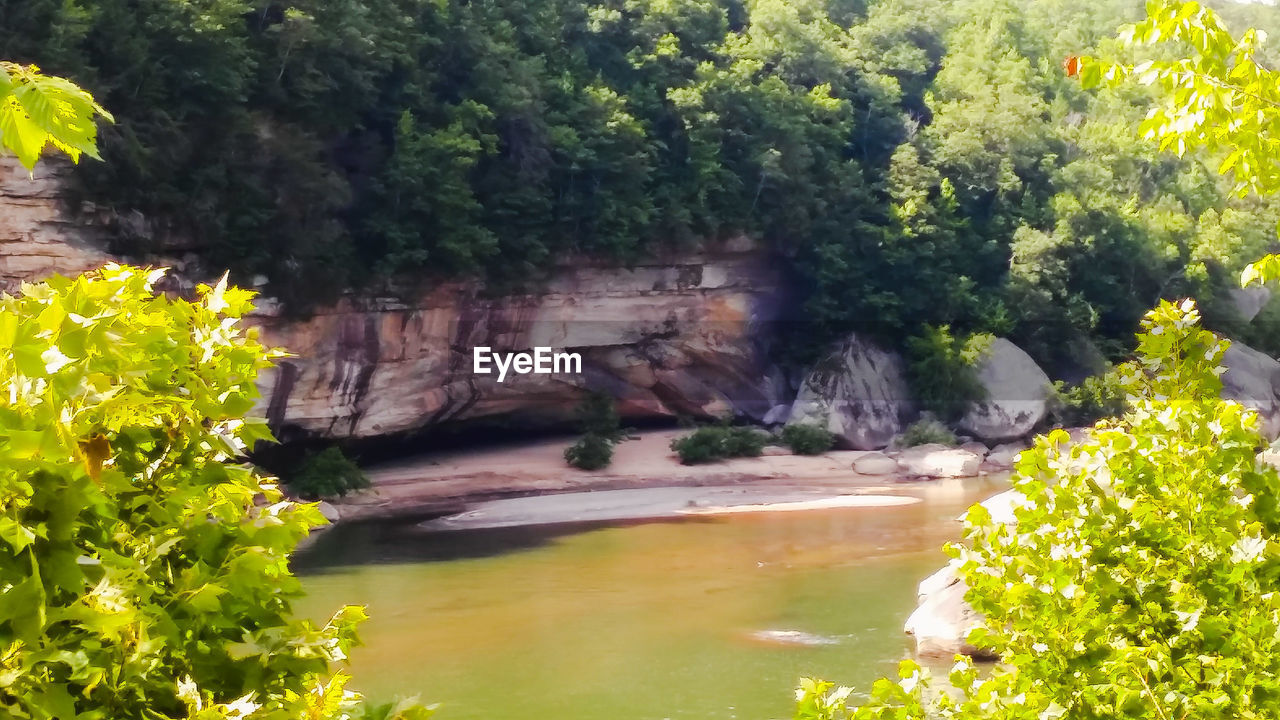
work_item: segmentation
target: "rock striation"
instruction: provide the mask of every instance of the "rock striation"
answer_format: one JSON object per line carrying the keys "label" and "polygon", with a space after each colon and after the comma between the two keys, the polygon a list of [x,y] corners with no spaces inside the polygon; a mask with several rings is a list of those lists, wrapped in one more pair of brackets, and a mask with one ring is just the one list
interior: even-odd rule
{"label": "rock striation", "polygon": [[99,266],[112,259],[96,241],[96,234],[92,225],[73,222],[66,217],[62,202],[65,167],[55,162],[41,162],[31,174],[10,158],[0,158],[0,291],[15,292],[22,282],[45,277],[57,273],[72,275]]}
{"label": "rock striation", "polygon": [[857,335],[852,335],[836,350],[818,362],[804,379],[791,410],[788,424],[809,423],[824,427],[832,433],[841,447],[857,450],[876,450],[886,447],[903,428],[904,420],[912,414],[911,396],[906,381],[903,360],[897,353],[889,352]]}
{"label": "rock striation", "polygon": [[[782,373],[767,360],[771,324],[779,312],[779,282],[763,252],[741,241],[704,254],[628,268],[566,266],[535,294],[487,297],[476,284],[456,283],[437,287],[411,302],[347,299],[302,321],[269,316],[258,317],[267,341],[287,348],[296,355],[263,376],[261,412],[285,437],[362,438],[400,434],[439,425],[501,417],[514,423],[570,421],[583,392],[600,391],[615,397],[620,415],[629,420],[685,416],[707,419],[733,412],[759,421],[791,395]],[[474,348],[489,347],[493,353],[522,352],[541,346],[581,356],[581,371],[515,375],[476,374]]]}

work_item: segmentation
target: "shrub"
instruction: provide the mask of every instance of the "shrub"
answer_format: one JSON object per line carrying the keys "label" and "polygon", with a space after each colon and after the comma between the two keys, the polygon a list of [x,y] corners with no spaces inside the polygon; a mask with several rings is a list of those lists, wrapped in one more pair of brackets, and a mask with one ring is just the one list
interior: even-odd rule
{"label": "shrub", "polygon": [[949,326],[926,326],[921,335],[907,339],[908,375],[913,395],[922,409],[933,413],[946,422],[957,420],[971,405],[984,399],[985,391],[978,379],[976,365],[990,344],[992,336],[983,334],[973,335],[963,341],[951,334]]}
{"label": "shrub", "polygon": [[1101,419],[1117,417],[1125,411],[1126,397],[1118,376],[1111,371],[1102,375],[1089,377],[1078,385],[1069,387],[1061,381],[1054,383],[1054,391],[1050,399],[1050,418],[1053,423],[1068,427],[1091,425]]}
{"label": "shrub", "polygon": [[[1280,714],[1280,652],[1280,604],[1275,591],[1280,585],[1280,473],[1255,457],[1263,444],[1257,412],[1221,397],[1220,363],[1228,344],[1198,326],[1199,316],[1190,300],[1178,305],[1165,301],[1144,318],[1137,360],[1119,371],[1133,405],[1119,421],[1101,423],[1088,441],[1072,445],[1066,431],[1054,430],[1021,455],[1012,483],[1024,499],[1014,505],[1014,525],[995,520],[978,504],[967,513],[965,535],[971,546],[949,546],[968,588],[966,598],[983,621],[967,640],[999,653],[1000,663],[981,674],[967,660],[956,663],[949,678],[960,693],[925,700],[923,671],[909,661],[901,668],[903,683],[877,682],[869,705],[851,712],[841,707],[830,717],[967,718],[1121,717],[1146,719],[1275,717]],[[810,682],[801,689],[803,708],[823,707],[830,686]]]}
{"label": "shrub", "polygon": [[573,445],[565,449],[564,454],[565,461],[570,465],[577,468],[590,471],[601,469],[608,466],[612,459],[614,444],[606,438],[594,433],[588,433],[583,436]]}
{"label": "shrub", "polygon": [[824,428],[816,425],[802,423],[784,426],[780,434],[781,441],[795,453],[799,455],[817,455],[827,451],[834,445],[834,435]]}
{"label": "shrub", "polygon": [[727,457],[757,457],[761,455],[768,440],[768,435],[754,428],[748,427],[729,427],[724,441]]}
{"label": "shrub", "polygon": [[314,500],[344,496],[350,492],[370,487],[370,481],[363,471],[336,446],[331,446],[320,452],[308,455],[286,479],[289,489],[304,499]]}
{"label": "shrub", "polygon": [[712,462],[734,457],[755,457],[761,454],[767,439],[765,434],[753,428],[745,427],[735,427],[724,424],[700,427],[689,435],[673,440],[670,447],[680,456],[682,464],[691,465]]}
{"label": "shrub", "polygon": [[[263,421],[242,416],[255,404],[257,374],[275,356],[239,325],[253,294],[224,285],[199,288],[199,301],[173,300],[152,291],[163,272],[109,265],[98,272],[26,286],[21,297],[0,296],[0,381],[6,402],[0,413],[0,492],[5,497],[0,525],[0,647],[4,647],[0,703],[5,717],[51,720],[114,718],[336,718],[363,714],[344,691],[345,677],[330,666],[345,659],[364,611],[347,606],[320,627],[293,614],[292,603],[302,592],[289,567],[289,554],[311,529],[325,522],[315,507],[285,500],[275,482],[259,475],[240,458],[246,447],[270,437]],[[396,708],[390,717],[424,717],[425,709]]]}
{"label": "shrub", "polygon": [[620,419],[616,411],[613,399],[604,394],[592,392],[585,396],[577,408],[578,423],[583,435],[576,443],[564,450],[564,458],[569,465],[585,470],[597,470],[608,466],[611,462],[615,444],[627,438],[627,433],[621,428]]}
{"label": "shrub", "polygon": [[900,438],[901,446],[908,447],[929,444],[956,445],[958,441],[954,433],[945,425],[933,418],[924,418],[908,426]]}

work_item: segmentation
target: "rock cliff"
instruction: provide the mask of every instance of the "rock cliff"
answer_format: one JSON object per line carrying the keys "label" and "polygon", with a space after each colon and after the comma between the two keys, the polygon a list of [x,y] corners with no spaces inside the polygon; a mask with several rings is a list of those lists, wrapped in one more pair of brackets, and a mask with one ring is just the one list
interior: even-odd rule
{"label": "rock cliff", "polygon": [[100,265],[112,258],[102,249],[92,225],[70,222],[64,213],[62,175],[64,168],[56,163],[40,163],[31,175],[14,160],[0,157],[0,291],[15,292],[22,282],[56,273],[75,274]]}
{"label": "rock cliff", "polygon": [[[297,433],[313,437],[358,438],[398,434],[440,424],[499,417],[516,422],[569,421],[584,390],[598,390],[615,397],[620,415],[631,420],[687,415],[704,418],[735,412],[757,419],[790,397],[780,372],[767,363],[767,341],[780,304],[778,279],[764,255],[749,244],[738,242],[705,254],[625,268],[567,266],[535,294],[486,298],[474,284],[448,284],[421,295],[414,303],[348,299],[301,322],[261,316],[266,339],[296,354],[264,377],[262,412],[285,436]],[[581,372],[513,375],[476,374],[473,349],[478,346],[505,353],[547,347],[581,356]]]}
{"label": "rock cliff", "polygon": [[[437,425],[500,417],[519,423],[569,420],[583,391],[600,390],[616,397],[622,417],[632,420],[685,415],[706,418],[734,411],[758,420],[793,397],[780,372],[767,361],[768,343],[781,303],[781,280],[765,251],[741,237],[694,254],[658,259],[629,268],[577,264],[565,267],[532,294],[489,296],[475,283],[447,283],[405,300],[347,298],[302,320],[273,313],[268,298],[255,318],[267,342],[283,346],[295,355],[263,376],[260,411],[283,437],[366,438],[406,433]],[[23,282],[56,273],[75,274],[109,261],[100,222],[81,211],[73,223],[66,212],[60,166],[54,163],[40,164],[33,177],[11,161],[0,161],[0,284],[13,291]],[[480,346],[504,353],[548,347],[581,355],[581,371],[543,375],[478,375],[473,372],[473,348]]]}

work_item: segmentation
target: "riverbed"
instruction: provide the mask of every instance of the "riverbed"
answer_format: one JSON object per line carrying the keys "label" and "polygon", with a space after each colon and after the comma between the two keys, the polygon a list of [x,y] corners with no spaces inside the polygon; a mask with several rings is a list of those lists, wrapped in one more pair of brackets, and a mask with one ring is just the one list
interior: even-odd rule
{"label": "riverbed", "polygon": [[901,626],[915,604],[916,584],[946,561],[939,546],[959,536],[958,513],[1006,486],[1003,477],[906,483],[889,491],[921,502],[783,512],[699,515],[657,522],[585,523],[424,532],[414,524],[353,524],[331,528],[295,560],[310,595],[299,610],[321,620],[342,603],[367,604],[371,617],[351,661],[356,687],[377,700],[414,695],[441,705],[439,720],[530,718],[556,720],[768,719],[790,717],[792,689],[801,675],[820,676],[866,689],[874,678],[891,671],[912,647]]}

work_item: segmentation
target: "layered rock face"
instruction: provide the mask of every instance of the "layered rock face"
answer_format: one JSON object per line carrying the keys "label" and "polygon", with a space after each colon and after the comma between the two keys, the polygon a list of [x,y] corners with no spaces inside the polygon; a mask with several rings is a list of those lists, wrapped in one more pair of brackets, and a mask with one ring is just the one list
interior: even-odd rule
{"label": "layered rock face", "polygon": [[71,275],[99,266],[112,258],[95,243],[93,226],[70,222],[65,218],[61,204],[63,167],[56,163],[40,163],[31,174],[10,158],[0,158],[0,291],[15,292],[23,281],[46,277],[55,273]]}
{"label": "layered rock face", "polygon": [[[767,362],[767,341],[780,306],[779,281],[763,252],[739,240],[702,255],[630,268],[567,267],[535,294],[486,298],[475,285],[459,283],[438,287],[409,305],[387,301],[346,300],[301,322],[261,316],[266,341],[286,347],[297,356],[282,362],[262,379],[263,401],[259,409],[283,434],[333,438],[360,438],[398,434],[445,423],[501,417],[517,422],[569,421],[584,390],[596,390],[615,397],[620,415],[630,419],[688,416],[708,418],[732,412],[759,419],[790,395],[780,372]],[[500,381],[491,361],[489,375],[474,372],[477,346],[498,354],[544,347],[581,356],[581,371],[518,375],[511,371]]]}

